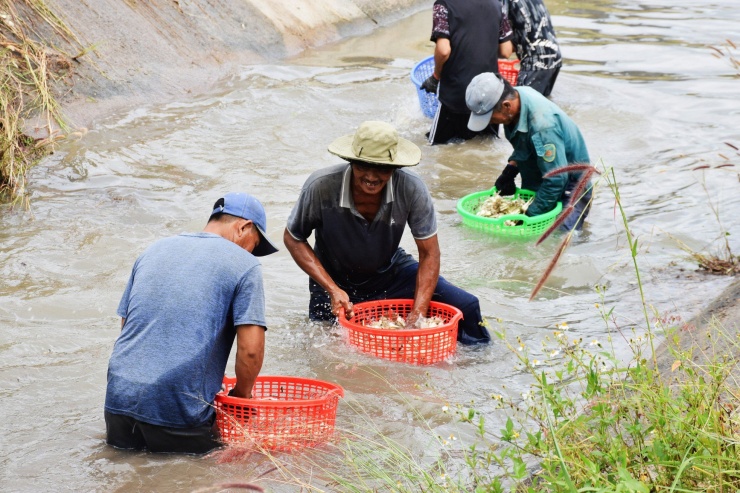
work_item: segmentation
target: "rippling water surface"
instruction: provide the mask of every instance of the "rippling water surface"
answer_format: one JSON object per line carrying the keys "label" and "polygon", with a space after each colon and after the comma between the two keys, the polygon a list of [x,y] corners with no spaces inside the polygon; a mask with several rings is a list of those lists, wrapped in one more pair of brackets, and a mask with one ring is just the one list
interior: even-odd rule
{"label": "rippling water surface", "polygon": [[[268,211],[268,234],[279,241],[291,208],[308,173],[339,161],[325,150],[328,143],[370,118],[389,121],[424,150],[418,169],[435,199],[439,218],[443,276],[480,296],[483,312],[494,327],[520,337],[536,357],[551,365],[545,341],[559,323],[569,324],[569,337],[606,342],[606,328],[593,304],[613,307],[625,339],[645,329],[638,287],[613,195],[601,182],[586,231],[570,246],[539,298],[528,303],[529,292],[553,254],[557,239],[540,245],[495,239],[463,227],[454,207],[458,197],[491,186],[511,150],[506,142],[484,139],[438,147],[424,145],[429,122],[420,112],[408,71],[433,50],[428,38],[431,20],[428,10],[372,33],[271,65],[248,66],[212,93],[166,105],[136,108],[105,120],[79,140],[66,143],[31,173],[31,211],[4,213],[0,219],[0,363],[1,393],[0,483],[5,491],[36,491],[41,483],[52,491],[179,491],[203,488],[223,480],[248,479],[273,466],[266,457],[223,465],[213,459],[119,453],[104,446],[103,402],[108,357],[120,326],[114,312],[136,255],[159,237],[202,229],[213,201],[226,190],[245,190],[261,198]],[[567,60],[551,97],[581,126],[593,160],[614,169],[633,233],[639,238],[638,262],[650,312],[687,319],[717,296],[730,279],[700,275],[678,247],[679,240],[695,250],[716,250],[720,228],[711,208],[716,207],[723,228],[740,231],[739,156],[727,143],[740,147],[740,83],[728,60],[714,57],[708,45],[721,46],[727,38],[740,42],[740,14],[733,1],[675,3],[658,0],[646,3],[548,2]],[[491,393],[526,393],[529,381],[500,342],[481,348],[460,348],[454,360],[428,368],[385,363],[348,350],[337,327],[307,323],[307,279],[284,250],[264,260],[269,330],[263,373],[307,376],[338,382],[348,391],[338,415],[338,427],[345,430],[365,412],[381,432],[408,447],[422,462],[440,453],[434,435],[449,436],[456,426],[441,406],[474,402],[495,429],[502,416],[492,410]],[[613,332],[618,352],[627,355],[621,334]],[[277,491],[296,491],[296,486],[269,485]],[[428,420],[426,426],[411,418],[416,411]],[[416,252],[410,235],[402,246]],[[730,246],[740,252],[740,243],[730,235]],[[607,286],[602,300],[594,285]],[[279,455],[288,464],[303,460]],[[730,161],[736,167],[713,168]]]}

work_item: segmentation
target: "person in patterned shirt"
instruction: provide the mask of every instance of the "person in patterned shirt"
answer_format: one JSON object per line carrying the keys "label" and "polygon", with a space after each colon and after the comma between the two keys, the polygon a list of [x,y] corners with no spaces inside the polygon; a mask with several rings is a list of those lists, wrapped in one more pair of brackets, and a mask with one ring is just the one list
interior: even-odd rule
{"label": "person in patterned shirt", "polygon": [[420,86],[428,92],[436,93],[440,103],[428,136],[430,145],[439,144],[455,139],[470,139],[478,133],[470,131],[467,127],[469,111],[465,103],[465,91],[472,78],[483,72],[498,73],[498,57],[507,58],[513,53],[512,31],[499,0],[436,0],[433,9],[433,26],[431,40],[435,42],[434,60],[435,64],[434,73]]}
{"label": "person in patterned shirt", "polygon": [[549,13],[542,0],[502,0],[506,12],[513,31],[513,43],[521,66],[517,82],[517,86],[529,86],[546,96],[550,95],[562,64],[562,56]]}

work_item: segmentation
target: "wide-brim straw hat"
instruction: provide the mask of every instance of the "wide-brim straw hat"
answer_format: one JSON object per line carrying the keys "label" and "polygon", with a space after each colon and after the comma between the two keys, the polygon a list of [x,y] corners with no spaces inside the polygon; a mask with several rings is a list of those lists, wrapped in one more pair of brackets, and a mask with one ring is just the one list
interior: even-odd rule
{"label": "wide-brim straw hat", "polygon": [[397,130],[388,123],[376,121],[366,121],[360,125],[354,134],[343,136],[337,139],[328,146],[329,152],[349,161],[359,161],[377,165],[384,165],[397,167],[414,166],[420,162],[421,156],[421,149],[413,143],[398,136]]}

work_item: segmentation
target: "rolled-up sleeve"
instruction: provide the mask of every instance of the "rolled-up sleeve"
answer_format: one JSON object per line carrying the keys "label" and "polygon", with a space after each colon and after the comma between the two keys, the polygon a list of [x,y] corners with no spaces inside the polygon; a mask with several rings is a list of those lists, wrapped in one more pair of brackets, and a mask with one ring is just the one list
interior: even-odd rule
{"label": "rolled-up sleeve", "polygon": [[262,269],[260,265],[256,265],[244,274],[237,287],[233,302],[234,325],[257,325],[266,327],[265,314],[265,298],[264,293]]}
{"label": "rolled-up sleeve", "polygon": [[320,226],[321,222],[320,209],[320,200],[316,193],[315,188],[310,186],[305,186],[302,190],[300,195],[289,216],[286,227],[290,235],[295,239],[299,241],[307,241],[314,229]]}
{"label": "rolled-up sleeve", "polygon": [[434,42],[440,38],[445,38],[449,39],[451,35],[449,26],[448,13],[448,9],[444,3],[437,1],[433,7],[433,23],[432,32],[430,40]]}
{"label": "rolled-up sleeve", "polygon": [[118,306],[117,310],[117,314],[122,318],[128,318],[128,312],[130,300],[131,292],[132,291],[135,273],[139,260],[138,258],[133,267],[128,281],[124,292]]}
{"label": "rolled-up sleeve", "polygon": [[437,230],[436,213],[431,195],[422,180],[418,177],[411,181],[414,185],[412,204],[409,213],[408,224],[414,239],[419,240],[427,239],[437,234]]}

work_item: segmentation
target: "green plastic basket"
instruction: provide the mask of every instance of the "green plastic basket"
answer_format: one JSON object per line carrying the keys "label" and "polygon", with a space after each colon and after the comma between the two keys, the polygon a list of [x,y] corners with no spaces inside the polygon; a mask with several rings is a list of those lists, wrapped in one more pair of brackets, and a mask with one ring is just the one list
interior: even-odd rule
{"label": "green plastic basket", "polygon": [[[498,218],[492,218],[477,216],[476,213],[482,202],[489,197],[495,195],[497,189],[494,187],[489,190],[472,193],[460,199],[457,204],[457,209],[465,225],[502,237],[517,237],[526,238],[539,236],[552,225],[562,210],[562,203],[558,202],[556,206],[552,211],[533,217],[529,217],[522,214],[514,214],[502,216]],[[527,201],[535,196],[535,192],[518,188],[513,196],[503,198],[512,199],[521,198]],[[503,223],[508,220],[522,221],[521,225],[507,226]]]}

